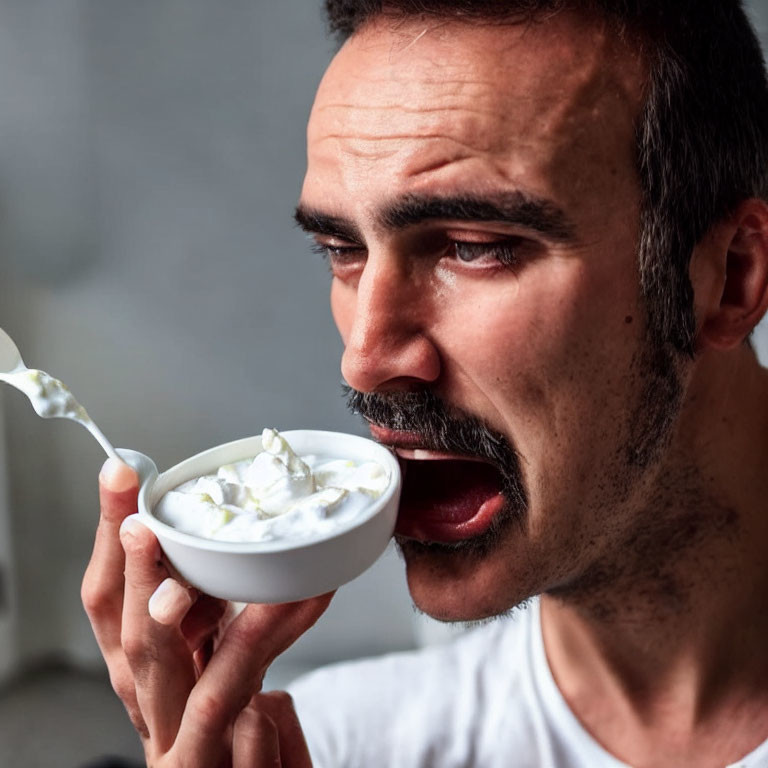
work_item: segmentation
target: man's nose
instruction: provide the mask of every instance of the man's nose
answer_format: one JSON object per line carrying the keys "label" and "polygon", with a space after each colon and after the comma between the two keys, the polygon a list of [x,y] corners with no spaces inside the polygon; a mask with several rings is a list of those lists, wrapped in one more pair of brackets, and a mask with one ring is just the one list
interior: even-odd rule
{"label": "man's nose", "polygon": [[438,351],[430,337],[430,302],[425,294],[426,286],[421,285],[407,269],[393,259],[374,259],[370,255],[357,286],[354,313],[342,360],[342,375],[350,386],[361,392],[404,390],[435,381],[440,373],[440,359]]}

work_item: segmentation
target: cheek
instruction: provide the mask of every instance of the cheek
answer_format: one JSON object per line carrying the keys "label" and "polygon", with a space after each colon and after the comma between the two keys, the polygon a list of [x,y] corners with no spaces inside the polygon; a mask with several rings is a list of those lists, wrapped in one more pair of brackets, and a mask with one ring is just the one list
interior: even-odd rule
{"label": "cheek", "polygon": [[489,282],[475,286],[464,283],[440,303],[439,324],[444,347],[463,372],[494,392],[510,387],[518,398],[520,386],[533,388],[529,399],[541,400],[541,390],[549,391],[556,382],[566,381],[571,389],[578,384],[578,375],[593,356],[608,358],[626,348],[627,337],[635,333],[624,320],[634,311],[630,295],[622,295],[615,285],[605,284],[600,275],[593,274],[576,259],[564,259],[558,264],[532,265],[517,283],[494,285]]}
{"label": "cheek", "polygon": [[452,371],[452,385],[460,390],[458,399],[510,437],[534,470],[538,466],[556,464],[577,471],[576,465],[595,448],[584,450],[588,442],[604,443],[606,433],[625,407],[627,380],[641,324],[632,290],[604,284],[604,278],[573,260],[521,276],[519,287],[511,299],[506,292],[486,289],[471,302],[467,291],[462,302],[450,304],[454,311],[441,316],[443,346]]}

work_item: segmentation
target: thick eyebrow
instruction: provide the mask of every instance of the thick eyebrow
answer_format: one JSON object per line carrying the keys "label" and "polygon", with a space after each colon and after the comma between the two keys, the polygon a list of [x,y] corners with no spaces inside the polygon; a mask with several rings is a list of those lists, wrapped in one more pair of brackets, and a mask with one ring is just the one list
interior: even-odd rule
{"label": "thick eyebrow", "polygon": [[[575,227],[563,210],[549,200],[518,191],[479,196],[466,194],[454,196],[428,196],[409,194],[384,206],[376,216],[376,225],[383,230],[400,230],[435,220],[478,222],[495,222],[519,226],[555,242],[563,243],[575,240]],[[350,220],[299,204],[294,215],[297,224],[308,233],[335,236],[354,242],[363,242],[359,228]]]}
{"label": "thick eyebrow", "polygon": [[358,228],[349,220],[342,217],[326,214],[318,210],[299,203],[294,214],[294,219],[300,228],[309,234],[325,235],[342,239],[353,242],[362,242],[362,237]]}
{"label": "thick eyebrow", "polygon": [[400,229],[434,220],[445,220],[495,222],[519,226],[557,242],[568,242],[575,239],[575,228],[564,211],[551,201],[518,191],[480,196],[466,195],[443,197],[426,197],[418,195],[408,195],[386,206],[380,215],[382,227],[393,229]]}

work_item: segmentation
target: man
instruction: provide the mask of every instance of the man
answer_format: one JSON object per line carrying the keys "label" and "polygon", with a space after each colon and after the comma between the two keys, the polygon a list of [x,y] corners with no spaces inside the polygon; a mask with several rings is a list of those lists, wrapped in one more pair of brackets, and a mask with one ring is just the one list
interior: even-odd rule
{"label": "man", "polygon": [[[308,129],[308,170],[296,217],[330,261],[332,311],[345,344],[342,368],[352,405],[371,422],[372,436],[395,448],[405,467],[405,483],[397,532],[416,606],[443,621],[474,621],[504,614],[540,594],[527,611],[478,630],[445,648],[321,671],[294,687],[297,704],[317,765],[376,766],[768,766],[768,470],[768,378],[747,340],[768,306],[768,90],[759,47],[738,2],[520,1],[359,2],[328,0],[332,28],[347,38],[320,85]],[[310,761],[290,698],[257,692],[268,663],[317,619],[329,597],[288,606],[251,606],[229,626],[212,656],[205,652],[224,607],[169,580],[155,539],[133,519],[136,480],[126,468],[108,462],[102,473],[102,518],[82,594],[117,690],[142,735],[150,766],[306,766]]]}

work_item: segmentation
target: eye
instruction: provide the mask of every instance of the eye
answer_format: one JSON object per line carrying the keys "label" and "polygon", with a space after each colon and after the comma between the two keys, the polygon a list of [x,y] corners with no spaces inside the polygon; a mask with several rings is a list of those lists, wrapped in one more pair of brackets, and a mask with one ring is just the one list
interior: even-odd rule
{"label": "eye", "polygon": [[333,276],[345,279],[360,268],[366,257],[366,248],[357,245],[347,244],[342,245],[331,242],[323,242],[315,238],[311,246],[311,251],[323,257],[327,262]]}
{"label": "eye", "polygon": [[470,264],[489,267],[500,264],[508,267],[515,266],[519,261],[518,251],[521,245],[521,240],[517,238],[508,238],[499,241],[489,242],[452,241],[452,250],[457,260],[463,264]]}

